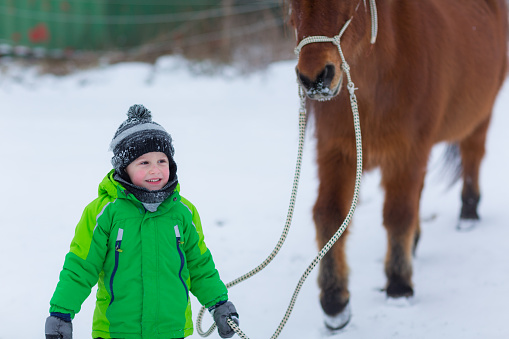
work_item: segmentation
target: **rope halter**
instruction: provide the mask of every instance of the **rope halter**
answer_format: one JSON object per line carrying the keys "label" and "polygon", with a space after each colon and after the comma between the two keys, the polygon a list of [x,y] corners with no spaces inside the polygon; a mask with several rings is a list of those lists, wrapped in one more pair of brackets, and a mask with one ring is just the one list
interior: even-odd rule
{"label": "rope halter", "polygon": [[[311,36],[307,37],[300,41],[296,48],[295,47],[294,52],[298,59],[302,49],[305,45],[313,43],[326,42],[330,42],[336,46],[340,55],[342,61],[341,68],[347,75],[348,80],[347,87],[350,94],[350,97],[354,96],[354,91],[358,88],[355,88],[354,84],[351,79],[350,72],[350,67],[347,63],[340,45],[340,40],[347,27],[348,27],[353,18],[353,16],[348,20],[347,20],[337,35],[333,37],[321,36]],[[378,18],[375,0],[370,0],[371,22],[371,39],[369,43],[374,44],[376,41],[378,30]],[[359,3],[355,11],[359,8],[360,2]]]}

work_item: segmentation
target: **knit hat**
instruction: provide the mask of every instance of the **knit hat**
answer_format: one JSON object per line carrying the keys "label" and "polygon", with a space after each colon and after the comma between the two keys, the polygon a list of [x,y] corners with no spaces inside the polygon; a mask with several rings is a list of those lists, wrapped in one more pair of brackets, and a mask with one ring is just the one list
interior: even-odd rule
{"label": "knit hat", "polygon": [[162,126],[152,121],[151,112],[142,105],[132,105],[127,112],[127,119],[120,125],[111,142],[109,150],[113,151],[113,156],[111,162],[116,172],[122,176],[125,172],[125,168],[132,162],[143,154],[151,152],[162,152],[166,154],[168,158],[170,167],[170,175],[176,175],[176,165],[173,158],[174,154],[174,150],[171,137]]}

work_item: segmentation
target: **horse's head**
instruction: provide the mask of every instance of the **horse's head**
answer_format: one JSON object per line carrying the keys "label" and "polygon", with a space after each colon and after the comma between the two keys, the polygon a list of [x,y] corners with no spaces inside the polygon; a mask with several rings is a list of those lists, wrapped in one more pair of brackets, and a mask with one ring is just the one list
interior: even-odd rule
{"label": "horse's head", "polygon": [[[292,0],[290,10],[291,22],[295,30],[297,44],[307,37],[316,36],[325,36],[331,38],[338,35],[349,19],[353,17],[352,22],[341,37],[341,47],[346,57],[354,57],[359,51],[361,44],[365,42],[369,43],[369,21],[367,26],[365,17],[369,15],[369,9],[365,8],[364,0]],[[331,99],[340,92],[344,78],[341,66],[342,61],[336,45],[330,42],[308,43],[300,49],[299,58],[296,71],[299,82],[310,99],[323,100]],[[364,9],[368,12],[365,16]],[[361,16],[359,12],[363,12]]]}

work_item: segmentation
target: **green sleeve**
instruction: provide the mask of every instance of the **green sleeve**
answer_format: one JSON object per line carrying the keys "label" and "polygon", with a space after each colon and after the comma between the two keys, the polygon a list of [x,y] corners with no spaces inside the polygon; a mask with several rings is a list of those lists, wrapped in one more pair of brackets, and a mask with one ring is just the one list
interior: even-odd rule
{"label": "green sleeve", "polygon": [[109,225],[106,210],[109,202],[102,202],[98,199],[86,207],[75,231],[75,235],[71,243],[70,251],[66,256],[56,289],[50,301],[50,312],[70,313],[72,318],[80,311],[82,304],[89,295],[93,286],[97,283],[99,275],[102,270],[104,260],[107,249],[107,245],[109,236]]}
{"label": "green sleeve", "polygon": [[200,217],[196,208],[192,203],[185,198],[181,196],[181,200],[184,205],[188,208],[192,215],[192,223],[199,237],[198,244],[199,250],[200,248],[201,253],[205,253],[208,250],[204,241],[204,236]]}

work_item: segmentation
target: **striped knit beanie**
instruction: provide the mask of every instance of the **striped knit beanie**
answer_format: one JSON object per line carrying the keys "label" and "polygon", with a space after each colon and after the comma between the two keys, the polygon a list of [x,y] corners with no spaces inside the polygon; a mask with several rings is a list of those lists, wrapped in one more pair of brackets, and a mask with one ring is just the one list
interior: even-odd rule
{"label": "striped knit beanie", "polygon": [[176,175],[176,165],[173,158],[174,154],[174,150],[171,137],[162,126],[152,121],[151,112],[142,105],[132,105],[127,112],[127,119],[120,125],[111,142],[109,150],[113,151],[113,156],[111,162],[118,174],[123,175],[127,166],[141,155],[151,152],[162,152],[166,154],[169,160],[171,174]]}

